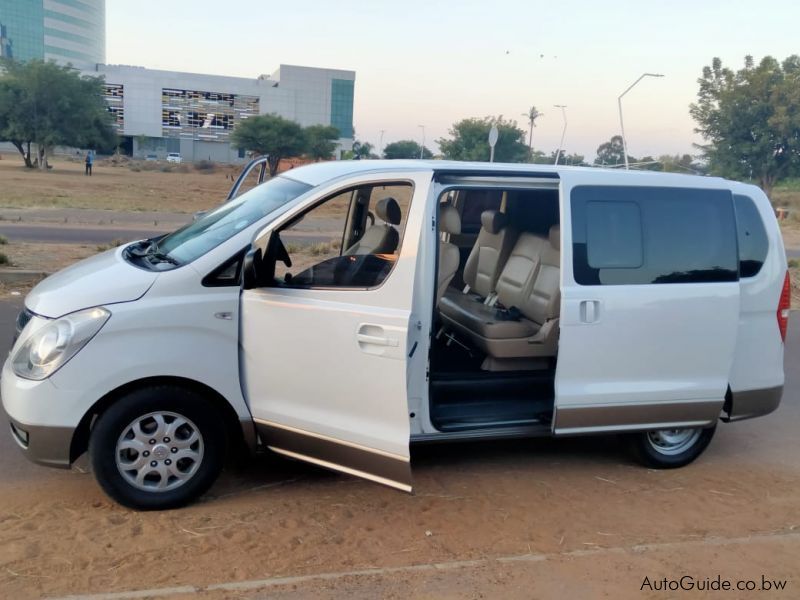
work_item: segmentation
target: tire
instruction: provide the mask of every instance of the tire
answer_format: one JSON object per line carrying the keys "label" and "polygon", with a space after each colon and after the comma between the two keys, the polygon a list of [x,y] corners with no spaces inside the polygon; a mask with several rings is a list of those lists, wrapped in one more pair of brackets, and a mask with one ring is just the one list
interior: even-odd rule
{"label": "tire", "polygon": [[90,434],[89,454],[95,477],[106,494],[122,505],[136,510],[163,510],[183,506],[197,498],[209,489],[220,473],[223,463],[226,444],[225,430],[219,412],[201,395],[189,389],[171,385],[158,385],[135,390],[121,397],[99,416]]}
{"label": "tire", "polygon": [[689,464],[699,457],[707,448],[713,437],[716,429],[716,425],[709,428],[696,428],[657,430],[626,435],[628,446],[636,460],[645,466],[652,468],[661,469],[679,468]]}

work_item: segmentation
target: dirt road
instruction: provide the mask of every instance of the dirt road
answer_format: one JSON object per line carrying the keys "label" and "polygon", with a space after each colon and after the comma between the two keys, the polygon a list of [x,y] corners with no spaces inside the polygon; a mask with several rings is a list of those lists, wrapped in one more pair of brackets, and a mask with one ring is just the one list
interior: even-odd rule
{"label": "dirt road", "polygon": [[[788,384],[782,407],[770,417],[731,425],[721,424],[709,450],[695,465],[675,471],[652,471],[632,464],[613,438],[574,439],[420,447],[413,452],[416,494],[407,495],[369,483],[268,456],[233,467],[200,503],[178,511],[136,514],[110,502],[87,473],[54,471],[26,463],[8,435],[0,435],[0,598],[17,598],[97,594],[97,598],[171,597],[234,598],[244,597],[391,598],[677,598],[694,594],[678,591],[654,592],[663,578],[700,583],[707,579],[761,586],[763,581],[787,580],[784,591],[731,591],[701,595],[710,598],[800,598],[800,369],[800,323],[795,312],[788,342]],[[0,305],[0,342],[10,339],[15,306]]]}

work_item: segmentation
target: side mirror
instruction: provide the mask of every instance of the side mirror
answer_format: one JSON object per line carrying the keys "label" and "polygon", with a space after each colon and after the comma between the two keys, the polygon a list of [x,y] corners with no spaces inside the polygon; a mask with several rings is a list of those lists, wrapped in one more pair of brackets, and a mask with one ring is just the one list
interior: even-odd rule
{"label": "side mirror", "polygon": [[245,290],[257,288],[259,285],[259,268],[262,262],[262,252],[260,248],[252,248],[246,252],[243,260],[242,269],[242,286]]}

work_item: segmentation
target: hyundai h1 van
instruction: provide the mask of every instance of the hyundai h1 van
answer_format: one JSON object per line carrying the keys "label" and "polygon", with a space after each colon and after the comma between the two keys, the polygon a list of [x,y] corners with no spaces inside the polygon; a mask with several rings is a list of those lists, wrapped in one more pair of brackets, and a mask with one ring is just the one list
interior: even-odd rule
{"label": "hyundai h1 van", "polygon": [[87,450],[96,479],[111,497],[130,508],[153,509],[182,505],[206,491],[220,472],[226,448],[261,449],[411,491],[410,443],[619,432],[646,466],[668,468],[688,464],[705,450],[718,424],[763,415],[777,409],[784,385],[783,356],[789,306],[789,283],[783,243],[769,201],[758,188],[717,178],[553,166],[403,161],[340,161],[297,168],[250,189],[174,233],[107,251],[48,277],[30,292],[18,321],[18,336],[2,371],[2,399],[13,437],[31,461],[66,468]]}

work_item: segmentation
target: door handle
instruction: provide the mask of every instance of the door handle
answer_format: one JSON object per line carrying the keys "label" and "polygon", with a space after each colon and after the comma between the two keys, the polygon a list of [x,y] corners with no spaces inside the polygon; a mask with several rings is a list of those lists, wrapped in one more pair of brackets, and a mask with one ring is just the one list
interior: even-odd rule
{"label": "door handle", "polygon": [[395,339],[391,339],[386,337],[376,336],[359,333],[355,336],[358,342],[364,344],[369,344],[377,346],[392,347],[399,347],[399,340]]}
{"label": "door handle", "polygon": [[598,321],[600,316],[600,302],[596,300],[586,300],[580,302],[580,320],[584,323],[593,323]]}

